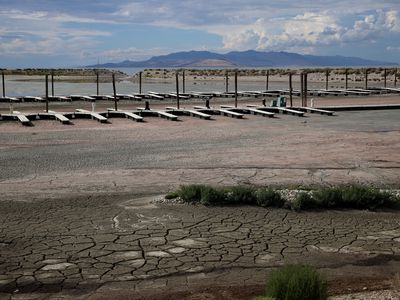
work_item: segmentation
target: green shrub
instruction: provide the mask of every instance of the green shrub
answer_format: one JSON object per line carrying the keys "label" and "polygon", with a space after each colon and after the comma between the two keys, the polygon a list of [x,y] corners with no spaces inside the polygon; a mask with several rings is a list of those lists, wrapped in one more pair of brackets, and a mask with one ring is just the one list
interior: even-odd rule
{"label": "green shrub", "polygon": [[165,199],[174,199],[179,197],[180,196],[179,191],[174,191],[170,192],[165,195]]}
{"label": "green shrub", "polygon": [[316,203],[318,203],[320,207],[327,208],[333,208],[338,207],[341,202],[342,204],[342,188],[337,187],[335,188],[323,188],[316,190],[313,194],[313,199],[314,197]]}
{"label": "green shrub", "polygon": [[266,295],[277,300],[323,300],[327,299],[327,282],[313,267],[304,265],[288,265],[272,272],[267,284],[267,291]]}
{"label": "green shrub", "polygon": [[291,209],[295,211],[299,211],[307,209],[312,209],[317,208],[320,206],[318,202],[308,193],[304,192],[299,192],[296,196],[295,200],[291,203]]}
{"label": "green shrub", "polygon": [[272,206],[273,207],[277,207],[281,208],[285,205],[285,201],[278,192],[275,191],[269,188],[267,189],[263,188],[259,188],[255,193],[257,205],[263,207],[268,207]]}
{"label": "green shrub", "polygon": [[227,189],[226,193],[227,195],[226,202],[233,205],[238,204],[242,204],[255,205],[257,199],[255,193],[255,188],[247,186],[236,186],[228,189]]}
{"label": "green shrub", "polygon": [[216,188],[208,186],[204,186],[201,190],[201,196],[200,203],[204,205],[215,205],[222,204],[226,202],[226,195],[225,191],[219,188]]}
{"label": "green shrub", "polygon": [[179,190],[178,191],[179,197],[183,200],[187,202],[199,202],[201,199],[202,195],[202,189],[206,188],[205,187],[204,185],[193,185],[195,184],[191,185],[181,186]]}
{"label": "green shrub", "polygon": [[284,207],[296,211],[319,208],[342,208],[365,209],[373,210],[379,208],[385,208],[400,209],[400,197],[372,188],[355,185],[344,187],[322,188],[315,190],[312,194],[300,192],[292,203],[285,201],[278,192],[269,188],[261,188],[257,189],[249,186],[240,186],[225,188],[219,188],[203,185],[188,185],[181,186],[179,190],[166,194],[166,199],[173,199],[179,197],[185,202],[200,203],[206,205],[219,205],[223,204],[234,205],[244,204],[247,205],[257,205],[263,207]]}
{"label": "green shrub", "polygon": [[364,209],[375,210],[375,209],[384,207],[393,208],[399,207],[399,200],[390,194],[373,188],[357,185],[352,185],[347,187],[327,188],[320,189],[315,192],[313,198],[324,208],[341,208]]}
{"label": "green shrub", "polygon": [[389,194],[381,192],[378,190],[361,186],[349,186],[351,187],[344,188],[342,192],[342,201],[341,206],[345,208],[368,209],[373,210],[379,207],[383,207],[387,206],[387,202],[389,201],[391,197]]}

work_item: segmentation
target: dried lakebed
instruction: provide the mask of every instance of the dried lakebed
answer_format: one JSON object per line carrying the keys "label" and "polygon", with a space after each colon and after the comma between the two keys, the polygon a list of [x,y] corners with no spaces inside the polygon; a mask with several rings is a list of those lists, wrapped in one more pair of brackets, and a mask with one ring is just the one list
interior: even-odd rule
{"label": "dried lakebed", "polygon": [[258,284],[263,288],[269,269],[287,262],[314,263],[333,280],[353,280],[367,277],[372,281],[393,276],[400,268],[400,225],[398,212],[339,211],[295,213],[286,210],[243,207],[210,208],[199,206],[154,204],[139,199],[144,195],[154,195],[176,189],[181,184],[199,183],[226,185],[248,184],[288,186],[315,184],[365,183],[384,188],[397,188],[400,181],[400,130],[397,111],[343,112],[332,118],[313,115],[303,119],[287,116],[271,119],[249,116],[240,121],[219,117],[213,122],[186,118],[181,122],[150,119],[144,124],[115,119],[112,124],[104,126],[89,120],[78,120],[75,125],[66,127],[54,121],[38,121],[34,128],[24,128],[18,124],[2,123],[0,127],[2,167],[0,171],[0,298],[58,299],[64,296],[68,299],[97,299],[118,293],[134,292],[140,295],[156,290],[193,289],[203,285],[240,286]]}
{"label": "dried lakebed", "polygon": [[[395,212],[338,211],[297,213],[278,209],[263,209],[252,207],[219,207],[209,208],[201,206],[152,204],[145,201],[127,200],[118,202],[100,197],[90,197],[78,199],[47,200],[30,203],[22,202],[16,203],[0,202],[1,223],[0,228],[0,282],[2,295],[25,293],[56,296],[93,297],[121,289],[143,293],[153,291],[155,286],[161,289],[188,288],[218,279],[218,284],[263,284],[268,269],[290,262],[310,263],[326,269],[338,269],[350,266],[367,270],[384,265],[386,275],[394,274],[400,267],[400,231],[399,214]],[[117,282],[126,284],[122,286],[114,287]],[[363,275],[368,276],[368,270]]]}

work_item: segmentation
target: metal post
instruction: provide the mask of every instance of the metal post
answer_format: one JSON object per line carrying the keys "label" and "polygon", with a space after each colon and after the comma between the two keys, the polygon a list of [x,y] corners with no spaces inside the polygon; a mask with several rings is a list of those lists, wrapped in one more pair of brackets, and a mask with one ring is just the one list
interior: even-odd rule
{"label": "metal post", "polygon": [[182,85],[182,92],[185,93],[185,72],[184,69],[182,75],[183,77],[182,82],[183,80]]}
{"label": "metal post", "polygon": [[267,70],[266,81],[266,91],[270,90],[269,89],[269,70]]}
{"label": "metal post", "polygon": [[177,71],[176,73],[176,95],[177,105],[177,109],[180,109],[179,96],[179,75]]}
{"label": "metal post", "polygon": [[225,78],[226,76],[225,81],[226,88],[226,92],[227,94],[229,90],[228,85],[229,84],[228,80],[229,80],[228,76],[228,72],[226,70]]}
{"label": "metal post", "polygon": [[114,99],[115,109],[116,112],[118,110],[117,103],[116,89],[115,82],[115,75],[113,72],[112,76],[113,90]]}
{"label": "metal post", "polygon": [[54,71],[52,71],[51,76],[52,95],[54,98]]}
{"label": "metal post", "polygon": [[48,113],[49,104],[48,101],[48,76],[46,73],[45,78],[45,91],[46,107],[46,113]]}
{"label": "metal post", "polygon": [[142,72],[139,72],[139,94],[142,94]]}
{"label": "metal post", "polygon": [[235,108],[237,108],[238,96],[238,91],[237,87],[238,81],[237,82],[238,77],[238,73],[239,72],[235,71]]}
{"label": "metal post", "polygon": [[300,76],[301,86],[300,90],[301,94],[301,106],[303,106],[304,102],[304,86],[303,73],[301,73]]}
{"label": "metal post", "polygon": [[5,76],[3,71],[2,73],[2,84],[3,98],[5,97]]}
{"label": "metal post", "polygon": [[289,76],[289,94],[290,102],[290,106],[293,107],[293,101],[292,90],[293,92],[292,83],[292,74],[290,71]]}
{"label": "metal post", "polygon": [[387,85],[387,69],[384,69],[384,86],[386,89]]}
{"label": "metal post", "polygon": [[96,87],[97,97],[99,94],[99,73],[100,72],[96,71]]}
{"label": "metal post", "polygon": [[329,70],[326,70],[326,90],[330,89],[329,88]]}
{"label": "metal post", "polygon": [[365,89],[368,89],[368,69],[365,69]]}
{"label": "metal post", "polygon": [[345,69],[345,88],[347,91],[348,87],[348,69]]}
{"label": "metal post", "polygon": [[306,72],[304,75],[304,91],[305,89],[304,96],[304,106],[307,107],[307,98],[308,94],[307,79],[308,74]]}

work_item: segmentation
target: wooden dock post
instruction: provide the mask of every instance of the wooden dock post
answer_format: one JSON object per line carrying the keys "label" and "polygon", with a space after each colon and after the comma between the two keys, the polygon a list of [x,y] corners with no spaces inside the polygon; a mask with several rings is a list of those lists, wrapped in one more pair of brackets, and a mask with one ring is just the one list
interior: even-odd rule
{"label": "wooden dock post", "polygon": [[303,71],[301,74],[300,72],[300,77],[301,85],[300,83],[301,87],[300,89],[301,99],[301,106],[305,106],[303,105],[304,103],[304,76]]}
{"label": "wooden dock post", "polygon": [[185,93],[185,70],[183,70],[182,77],[183,75],[182,82],[182,92]]}
{"label": "wooden dock post", "polygon": [[97,97],[99,94],[99,72],[97,69],[96,74],[96,87]]}
{"label": "wooden dock post", "polygon": [[289,76],[289,92],[290,106],[293,107],[293,98],[292,91],[293,93],[292,80],[292,74],[290,71]]}
{"label": "wooden dock post", "polygon": [[5,96],[5,76],[3,71],[2,73],[2,87],[3,99]]}
{"label": "wooden dock post", "polygon": [[330,74],[329,69],[327,69],[326,72],[325,76],[326,74],[326,86],[325,90],[328,90],[329,88],[329,72]]}
{"label": "wooden dock post", "polygon": [[180,73],[176,72],[176,95],[177,105],[177,109],[180,109],[179,88],[179,74]]}
{"label": "wooden dock post", "polygon": [[306,71],[304,74],[304,105],[302,106],[307,107],[307,98],[308,92],[307,79],[308,75]]}
{"label": "wooden dock post", "polygon": [[51,76],[52,95],[54,98],[54,71],[52,71]]}
{"label": "wooden dock post", "polygon": [[365,88],[367,91],[368,87],[368,68],[366,68],[365,71]]}
{"label": "wooden dock post", "polygon": [[387,86],[387,70],[385,67],[384,72],[384,88],[388,87]]}
{"label": "wooden dock post", "polygon": [[48,98],[48,76],[46,73],[45,78],[45,92],[46,108],[46,112],[47,114],[49,109]]}
{"label": "wooden dock post", "polygon": [[229,90],[228,86],[229,84],[228,71],[226,71],[225,76],[225,82],[226,88],[226,92],[227,94]]}
{"label": "wooden dock post", "polygon": [[267,70],[266,79],[266,91],[270,90],[269,89],[269,70]]}
{"label": "wooden dock post", "polygon": [[345,72],[345,88],[347,91],[348,87],[348,70],[346,67]]}
{"label": "wooden dock post", "polygon": [[117,103],[116,89],[115,80],[115,75],[113,72],[112,77],[113,89],[114,103],[115,105],[114,108],[116,112],[118,110]]}
{"label": "wooden dock post", "polygon": [[238,96],[238,86],[237,88],[238,80],[238,73],[236,69],[235,74],[235,108],[237,108]]}
{"label": "wooden dock post", "polygon": [[142,72],[139,72],[139,94],[142,94]]}

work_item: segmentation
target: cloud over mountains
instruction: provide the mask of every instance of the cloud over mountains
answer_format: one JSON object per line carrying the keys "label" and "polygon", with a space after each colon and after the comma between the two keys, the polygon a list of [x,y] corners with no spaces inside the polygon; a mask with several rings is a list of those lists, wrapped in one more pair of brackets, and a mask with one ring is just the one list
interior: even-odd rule
{"label": "cloud over mountains", "polygon": [[360,54],[365,57],[375,59],[396,57],[400,44],[400,2],[396,0],[373,1],[369,0],[358,1],[330,0],[321,1],[301,0],[295,2],[290,0],[273,1],[255,0],[220,0],[208,1],[188,0],[184,1],[164,0],[124,0],[113,2],[103,0],[86,2],[74,0],[66,1],[27,0],[11,1],[0,0],[0,58],[11,60],[29,54],[39,58],[44,55],[65,58],[79,63],[93,61],[101,58],[105,60],[142,59],[158,54],[190,49],[219,51],[224,52],[234,50],[293,51],[308,54],[326,54],[355,55]]}

